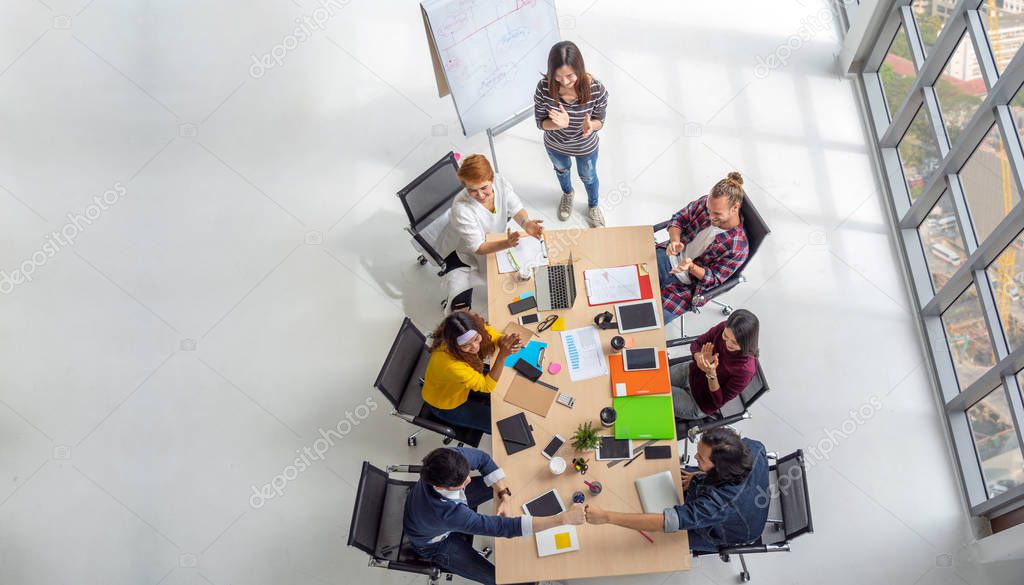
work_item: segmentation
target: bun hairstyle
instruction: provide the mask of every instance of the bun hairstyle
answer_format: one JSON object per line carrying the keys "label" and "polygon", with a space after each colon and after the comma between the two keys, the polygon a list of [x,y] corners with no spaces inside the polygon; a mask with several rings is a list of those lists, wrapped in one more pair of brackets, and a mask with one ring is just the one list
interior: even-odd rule
{"label": "bun hairstyle", "polygon": [[482,154],[474,154],[465,158],[460,165],[457,171],[457,177],[464,183],[469,183],[478,184],[493,181],[494,175],[493,169],[487,158]]}
{"label": "bun hairstyle", "polygon": [[745,194],[743,187],[743,177],[738,171],[731,171],[726,177],[715,184],[710,193],[711,197],[729,197],[730,205],[742,204]]}
{"label": "bun hairstyle", "polygon": [[[486,323],[480,315],[469,311],[455,311],[449,315],[436,327],[431,336],[433,340],[430,347],[431,351],[443,349],[461,361],[466,362],[478,372],[482,372],[484,364],[482,358],[490,355],[494,352],[495,347],[486,329]],[[457,341],[458,337],[471,329],[476,331],[481,336],[480,349],[476,354],[467,353],[460,348]]]}

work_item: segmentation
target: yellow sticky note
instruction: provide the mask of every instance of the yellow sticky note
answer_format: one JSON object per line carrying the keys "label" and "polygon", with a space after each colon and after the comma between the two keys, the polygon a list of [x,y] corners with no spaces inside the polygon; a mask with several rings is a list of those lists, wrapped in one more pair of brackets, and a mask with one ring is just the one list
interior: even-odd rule
{"label": "yellow sticky note", "polygon": [[551,329],[554,331],[565,331],[565,323],[564,318],[558,317],[552,325]]}
{"label": "yellow sticky note", "polygon": [[641,277],[649,274],[648,270],[647,265],[646,263],[642,263],[638,264],[638,272]]}
{"label": "yellow sticky note", "polygon": [[554,537],[555,541],[555,546],[556,550],[560,550],[572,547],[571,541],[571,537],[570,533],[566,532],[561,533],[557,533]]}

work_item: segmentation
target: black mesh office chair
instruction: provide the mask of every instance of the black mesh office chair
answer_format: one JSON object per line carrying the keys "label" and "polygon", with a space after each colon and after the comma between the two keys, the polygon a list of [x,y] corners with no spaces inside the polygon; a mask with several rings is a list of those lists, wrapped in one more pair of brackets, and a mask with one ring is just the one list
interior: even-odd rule
{"label": "black mesh office chair", "polygon": [[[770,497],[768,520],[760,538],[755,542],[744,545],[722,547],[715,553],[694,552],[693,556],[716,554],[725,562],[730,562],[730,556],[734,554],[739,557],[742,569],[740,575],[741,581],[750,581],[751,576],[744,555],[763,553],[786,552],[790,551],[790,542],[797,537],[807,533],[812,533],[813,529],[804,458],[802,450],[798,450],[778,460],[769,467],[769,493]],[[777,459],[776,454],[768,453],[769,460]]]}
{"label": "black mesh office chair", "polygon": [[420,253],[418,260],[421,265],[432,263],[439,268],[438,276],[442,276],[453,269],[466,266],[458,257],[454,250],[441,249],[449,221],[451,202],[463,187],[456,174],[459,164],[453,152],[449,152],[419,176],[397,193],[409,221],[409,226],[405,229],[412,237],[412,244]]}
{"label": "black mesh office chair", "polygon": [[428,576],[432,584],[436,582],[442,573],[440,569],[427,560],[421,558],[413,551],[404,534],[404,509],[407,496],[415,481],[406,481],[390,478],[389,473],[396,472],[419,473],[419,466],[389,466],[386,472],[364,461],[356,495],[347,544],[360,549],[370,555],[369,566],[419,574]]}
{"label": "black mesh office chair", "polygon": [[444,445],[456,440],[460,446],[464,444],[478,448],[483,433],[478,430],[451,425],[434,416],[422,399],[421,389],[424,375],[430,355],[425,336],[406,316],[403,321],[394,342],[373,386],[383,393],[395,409],[391,413],[421,428],[407,438],[407,445],[416,447],[418,435],[425,429],[444,435]]}
{"label": "black mesh office chair", "polygon": [[[681,461],[685,466],[689,460],[689,446],[696,436],[705,431],[716,427],[732,425],[737,422],[750,418],[749,409],[770,387],[765,377],[760,358],[757,362],[755,374],[744,390],[735,398],[727,403],[715,414],[696,420],[689,420],[676,416],[676,437],[685,441]],[[669,359],[670,376],[674,366],[692,363],[693,355],[687,355]],[[694,341],[695,337],[668,340],[667,347],[687,346]]]}
{"label": "black mesh office chair", "polygon": [[[771,231],[748,195],[741,206],[740,211],[744,231],[747,237],[749,249],[748,256],[738,270],[719,286],[694,298],[688,312],[699,313],[702,304],[706,301],[721,307],[723,314],[728,315],[733,311],[733,307],[717,298],[746,281],[743,272],[753,258],[760,247],[764,239]],[[654,226],[655,233],[667,229],[669,221],[664,221]],[[682,332],[682,320],[681,315],[680,320],[680,327]]]}

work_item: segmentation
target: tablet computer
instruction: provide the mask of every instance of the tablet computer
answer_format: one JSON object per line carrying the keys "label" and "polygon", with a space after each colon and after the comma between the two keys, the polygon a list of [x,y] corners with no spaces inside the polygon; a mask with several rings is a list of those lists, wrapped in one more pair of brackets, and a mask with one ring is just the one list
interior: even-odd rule
{"label": "tablet computer", "polygon": [[623,370],[628,371],[653,370],[659,369],[658,349],[651,347],[645,347],[643,348],[637,348],[625,349],[623,353]]}
{"label": "tablet computer", "polygon": [[538,517],[554,516],[565,511],[565,507],[559,495],[556,490],[552,489],[523,504],[524,513],[531,516]]}
{"label": "tablet computer", "polygon": [[620,333],[629,333],[656,329],[660,328],[658,316],[661,310],[653,299],[619,304],[615,306],[616,319]]}
{"label": "tablet computer", "polygon": [[633,451],[632,444],[632,440],[626,439],[624,440],[616,439],[612,436],[602,436],[600,444],[598,446],[596,459],[600,461],[620,460],[631,459]]}

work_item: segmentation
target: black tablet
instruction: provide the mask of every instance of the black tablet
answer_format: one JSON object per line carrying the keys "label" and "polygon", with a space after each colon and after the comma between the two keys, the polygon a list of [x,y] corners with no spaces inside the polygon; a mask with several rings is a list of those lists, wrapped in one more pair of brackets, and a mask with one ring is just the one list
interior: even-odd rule
{"label": "black tablet", "polygon": [[555,516],[566,510],[564,505],[556,490],[551,490],[522,505],[525,514],[532,516],[539,517]]}

